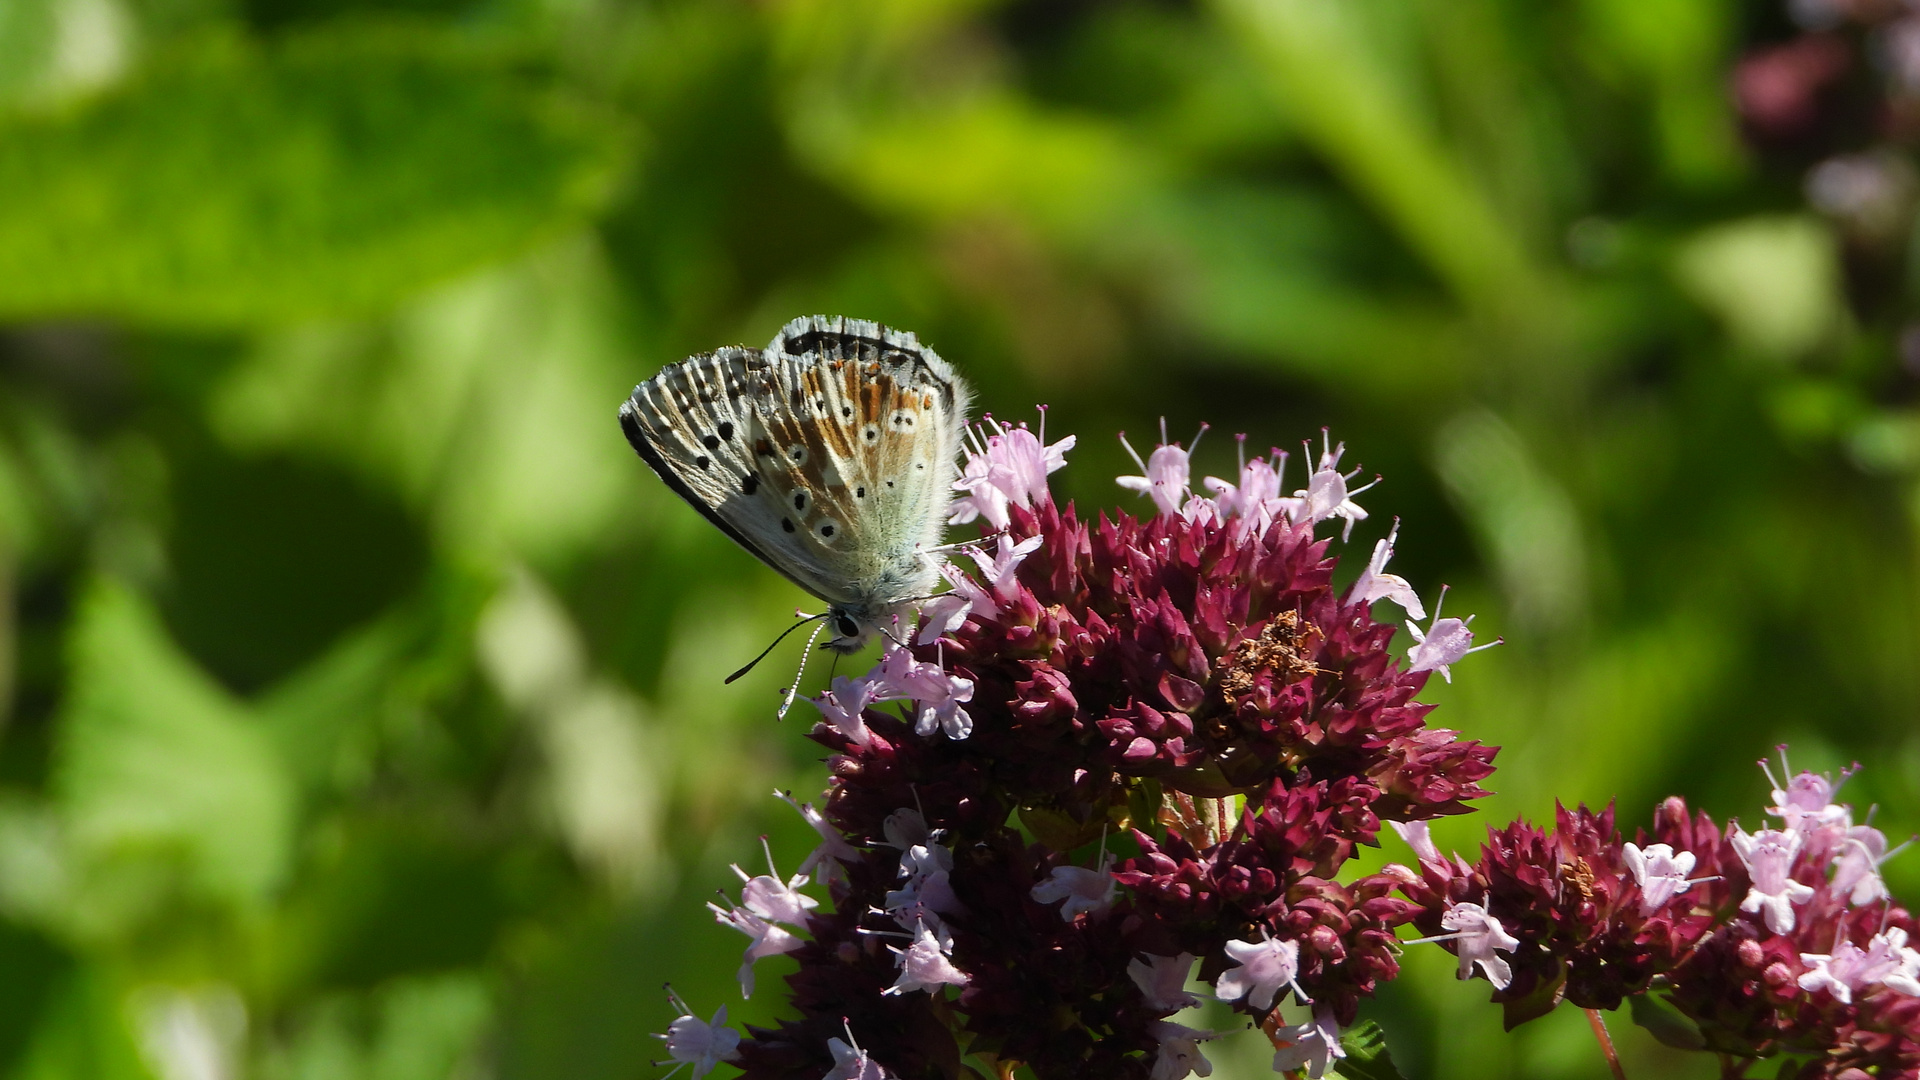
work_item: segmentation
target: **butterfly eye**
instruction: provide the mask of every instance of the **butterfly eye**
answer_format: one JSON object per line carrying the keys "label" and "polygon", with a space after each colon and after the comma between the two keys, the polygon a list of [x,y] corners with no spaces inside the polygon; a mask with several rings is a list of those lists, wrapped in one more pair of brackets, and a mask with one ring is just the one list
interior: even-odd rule
{"label": "butterfly eye", "polygon": [[856,621],[846,614],[837,614],[834,620],[834,627],[838,635],[843,638],[855,638],[859,636],[859,627]]}

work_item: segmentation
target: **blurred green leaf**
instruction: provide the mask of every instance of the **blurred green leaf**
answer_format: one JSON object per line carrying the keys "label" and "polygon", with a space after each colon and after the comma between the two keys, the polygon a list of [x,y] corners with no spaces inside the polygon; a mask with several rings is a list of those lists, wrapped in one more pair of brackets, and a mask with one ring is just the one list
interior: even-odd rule
{"label": "blurred green leaf", "polygon": [[362,779],[372,766],[370,742],[396,670],[418,644],[421,629],[411,614],[395,614],[348,635],[325,654],[274,687],[258,701],[260,721],[297,783],[308,792],[346,786],[349,780]]}
{"label": "blurred green leaf", "polygon": [[1835,238],[1823,222],[1808,216],[1754,218],[1713,226],[1688,240],[1675,251],[1674,271],[1681,288],[1722,319],[1736,340],[1762,357],[1784,360],[1804,354],[1837,328],[1841,310],[1839,257]]}
{"label": "blurred green leaf", "polygon": [[514,76],[509,57],[490,56],[454,38],[410,29],[302,35],[265,49],[219,39],[158,58],[147,72],[97,99],[58,114],[14,117],[0,130],[0,316],[112,315],[168,325],[248,325],[378,309],[465,268],[522,251],[540,237],[574,225],[601,203],[623,152],[619,126],[570,106],[534,81]]}
{"label": "blurred green leaf", "polygon": [[1646,1030],[1663,1044],[1684,1050],[1700,1050],[1706,1048],[1706,1042],[1697,1025],[1656,993],[1647,992],[1630,996],[1628,1002],[1634,1024]]}
{"label": "blurred green leaf", "polygon": [[74,969],[59,985],[16,1071],[11,1074],[12,1080],[162,1080],[149,1070],[135,1041],[128,1002],[114,979],[99,967],[85,966]]}
{"label": "blurred green leaf", "polygon": [[388,328],[326,324],[273,334],[215,392],[211,404],[214,426],[231,444],[250,450],[297,448],[345,461],[395,490],[431,521],[437,539],[456,549],[543,555],[601,531],[619,503],[642,485],[634,462],[612,451],[622,446],[606,405],[630,392],[635,376],[621,367],[625,352],[602,254],[590,239],[576,235],[507,266],[497,267],[438,289],[399,310]]}
{"label": "blurred green leaf", "polygon": [[1579,42],[1605,66],[1620,66],[1647,83],[1655,131],[1668,173],[1687,183],[1703,186],[1736,178],[1744,158],[1729,105],[1725,70],[1738,6],[1718,0],[1584,0],[1585,28]]}
{"label": "blurred green leaf", "polygon": [[263,1080],[443,1080],[473,1066],[477,1039],[491,1015],[491,997],[481,977],[463,972],[441,976],[394,980],[364,1001],[339,995],[314,1004],[269,1053],[260,1074]]}
{"label": "blurred green leaf", "polygon": [[110,862],[130,853],[161,851],[183,858],[191,884],[205,896],[238,905],[256,904],[285,879],[292,850],[293,784],[258,720],[221,690],[174,647],[152,609],[126,587],[102,578],[88,588],[75,623],[71,645],[72,683],[57,753],[57,787],[72,845],[84,860]]}
{"label": "blurred green leaf", "polygon": [[947,109],[904,110],[857,127],[803,132],[820,145],[814,150],[837,178],[881,208],[937,222],[987,213],[1014,213],[1044,227],[1082,236],[1130,206],[1150,180],[1156,163],[1109,125],[1092,118],[1040,111],[1017,98],[996,96],[959,102]]}
{"label": "blurred green leaf", "polygon": [[1513,315],[1544,301],[1547,278],[1493,213],[1486,199],[1423,120],[1390,73],[1404,69],[1384,63],[1359,29],[1359,9],[1304,0],[1219,0],[1220,15],[1243,32],[1239,40],[1260,64],[1284,114],[1381,212],[1463,301],[1486,310]]}

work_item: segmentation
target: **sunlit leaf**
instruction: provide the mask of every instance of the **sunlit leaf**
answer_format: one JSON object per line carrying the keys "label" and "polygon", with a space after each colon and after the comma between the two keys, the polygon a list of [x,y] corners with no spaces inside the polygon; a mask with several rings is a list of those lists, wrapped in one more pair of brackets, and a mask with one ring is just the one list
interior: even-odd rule
{"label": "sunlit leaf", "polygon": [[401,307],[387,335],[357,327],[315,326],[273,335],[215,392],[215,426],[234,444],[251,449],[295,447],[343,459],[392,487],[430,518],[440,539],[459,547],[514,550],[538,556],[601,531],[622,496],[640,487],[640,472],[607,441],[618,436],[605,403],[620,400],[638,377],[624,361],[605,264],[596,246],[582,238],[569,238],[508,266],[469,276]]}
{"label": "sunlit leaf", "polygon": [[1402,1080],[1401,1074],[1395,1065],[1387,1048],[1383,1031],[1377,1021],[1367,1020],[1345,1031],[1340,1040],[1345,1057],[1339,1060],[1336,1071],[1337,1075],[1352,1080]]}
{"label": "sunlit leaf", "polygon": [[84,597],[71,640],[71,688],[56,755],[57,787],[74,847],[90,860],[110,862],[123,855],[162,851],[183,859],[192,883],[209,896],[241,904],[260,899],[285,877],[292,849],[293,804],[291,780],[257,720],[188,661],[168,639],[154,611],[126,587],[102,579]]}
{"label": "sunlit leaf", "polygon": [[243,325],[381,308],[435,280],[524,249],[534,240],[576,223],[602,200],[621,152],[617,126],[572,109],[498,59],[443,37],[413,31],[298,36],[267,50],[222,40],[166,55],[140,76],[69,112],[14,118],[0,132],[0,316],[113,315],[166,324]]}

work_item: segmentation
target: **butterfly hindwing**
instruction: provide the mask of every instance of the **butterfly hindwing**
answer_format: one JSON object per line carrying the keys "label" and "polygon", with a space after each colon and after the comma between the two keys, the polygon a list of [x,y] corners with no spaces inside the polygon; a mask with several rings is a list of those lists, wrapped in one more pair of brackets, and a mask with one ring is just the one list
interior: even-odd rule
{"label": "butterfly hindwing", "polygon": [[813,319],[792,323],[767,351],[787,393],[782,408],[766,415],[771,443],[803,458],[784,482],[794,485],[782,511],[807,514],[800,530],[813,545],[823,571],[876,605],[924,594],[935,581],[935,562],[926,551],[940,543],[953,477],[950,430],[956,430],[965,401],[949,369],[910,336],[850,320]]}

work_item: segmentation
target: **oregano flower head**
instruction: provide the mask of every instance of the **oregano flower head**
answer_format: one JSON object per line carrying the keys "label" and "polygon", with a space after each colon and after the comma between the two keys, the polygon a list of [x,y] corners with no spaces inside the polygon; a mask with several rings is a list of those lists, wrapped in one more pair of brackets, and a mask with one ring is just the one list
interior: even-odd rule
{"label": "oregano flower head", "polygon": [[[1040,1077],[1178,1078],[1209,1071],[1204,1047],[1223,1036],[1174,1019],[1199,1000],[1184,986],[1192,970],[1257,1025],[1287,1066],[1317,1075],[1343,1054],[1338,1033],[1380,981],[1398,973],[1394,930],[1418,910],[1383,876],[1339,880],[1357,846],[1374,843],[1383,819],[1410,822],[1465,810],[1492,769],[1493,750],[1429,725],[1416,695],[1429,676],[1372,607],[1382,601],[1426,615],[1410,583],[1385,571],[1398,529],[1352,589],[1336,590],[1330,538],[1315,534],[1366,520],[1343,448],[1326,439],[1305,487],[1283,496],[1284,454],[1241,462],[1236,478],[1192,485],[1190,448],[1163,440],[1121,484],[1150,497],[1151,515],[1081,514],[1054,501],[1047,480],[1074,442],[991,420],[973,434],[952,515],[982,531],[943,567],[951,591],[924,604],[918,626],[900,629],[872,671],[839,679],[815,701],[823,718],[810,735],[828,750],[831,782],[818,819],[829,904],[801,912],[806,938],[791,941],[746,903],[715,912],[756,937],[748,955],[791,950],[801,969],[787,981],[797,1018],[748,1034],[737,1060],[748,1076],[818,1079],[858,1066],[896,1076],[948,1075],[963,1050],[976,1065],[1022,1063]],[[1473,646],[1463,621],[1458,632],[1433,654],[1452,664]],[[1310,1023],[1283,1024],[1277,1005],[1289,999],[1315,1007]]]}

